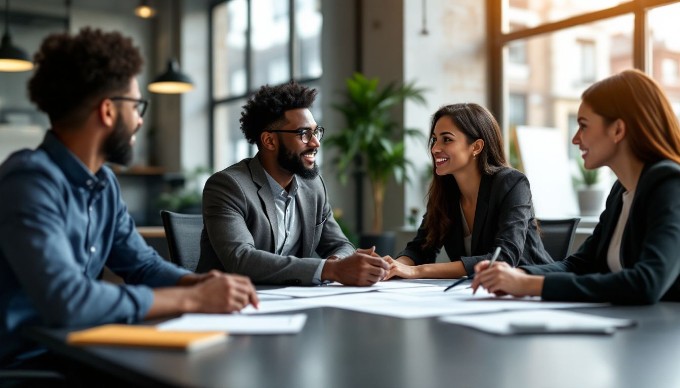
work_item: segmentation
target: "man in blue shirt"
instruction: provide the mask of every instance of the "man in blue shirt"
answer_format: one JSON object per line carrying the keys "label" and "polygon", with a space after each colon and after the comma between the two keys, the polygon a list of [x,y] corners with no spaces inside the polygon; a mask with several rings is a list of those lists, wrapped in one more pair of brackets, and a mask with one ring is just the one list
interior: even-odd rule
{"label": "man in blue shirt", "polygon": [[[142,124],[147,102],[141,98],[136,76],[141,69],[142,58],[131,40],[120,35],[86,28],[76,35],[55,34],[45,40],[35,58],[37,68],[29,84],[30,99],[49,116],[52,127],[37,150],[22,150],[11,155],[0,167],[0,322],[0,366],[15,365],[36,353],[20,338],[19,329],[31,325],[46,325],[54,327],[78,327],[115,322],[131,323],[146,319],[191,312],[227,313],[240,310],[249,304],[258,305],[256,293],[249,278],[215,271],[201,275],[193,274],[162,259],[139,235],[122,199],[116,178],[105,162],[127,165],[130,161],[136,132]],[[96,279],[105,265],[125,280],[125,285],[116,285]]]}

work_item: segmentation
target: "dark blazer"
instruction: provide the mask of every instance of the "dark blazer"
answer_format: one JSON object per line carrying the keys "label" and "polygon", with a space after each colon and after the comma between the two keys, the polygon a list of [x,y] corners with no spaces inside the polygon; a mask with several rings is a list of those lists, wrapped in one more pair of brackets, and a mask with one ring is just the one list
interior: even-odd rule
{"label": "dark blazer", "polygon": [[663,300],[680,302],[680,165],[668,160],[645,166],[639,179],[622,239],[620,253],[623,270],[616,273],[610,272],[607,262],[608,247],[622,208],[622,196],[626,189],[617,180],[607,199],[606,206],[593,233],[574,254],[562,261],[550,265],[521,267],[529,273],[545,275],[542,297],[547,300],[559,300],[605,302],[620,304],[648,304]]}
{"label": "dark blazer", "polygon": [[355,248],[347,239],[334,219],[324,183],[320,176],[312,180],[298,179],[298,189],[296,199],[302,230],[302,248],[299,256],[285,256],[273,254],[276,244],[277,219],[274,198],[263,168],[257,157],[246,159],[212,175],[206,184],[203,193],[203,209],[204,227],[201,238],[201,255],[196,272],[204,272],[215,269],[249,276],[255,283],[312,285],[314,274],[322,259],[334,255],[342,257],[352,254]]}
{"label": "dark blazer", "polygon": [[[504,168],[492,175],[483,174],[479,189],[472,233],[471,250],[472,256],[465,256],[463,224],[459,206],[454,206],[451,214],[445,215],[453,220],[452,228],[443,240],[443,245],[451,261],[462,261],[467,273],[473,274],[475,264],[490,257],[498,245],[502,249],[498,259],[507,262],[513,266],[521,264],[540,264],[554,262],[543,246],[536,225],[529,182],[524,174],[511,168]],[[426,237],[426,229],[422,223],[416,236],[398,256],[409,256],[417,265],[422,264],[433,263],[442,246],[424,249],[422,245]],[[460,192],[457,188],[450,200],[457,205],[460,201]]]}

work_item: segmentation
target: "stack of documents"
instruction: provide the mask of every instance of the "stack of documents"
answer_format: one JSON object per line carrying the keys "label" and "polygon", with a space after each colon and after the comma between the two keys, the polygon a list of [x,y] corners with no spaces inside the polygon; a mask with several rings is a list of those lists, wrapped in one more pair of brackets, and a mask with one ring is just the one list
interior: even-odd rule
{"label": "stack of documents", "polygon": [[486,332],[502,335],[548,333],[613,334],[617,329],[634,326],[635,322],[629,319],[621,319],[604,317],[561,310],[517,310],[503,312],[475,315],[453,316],[440,317],[441,321],[465,326]]}
{"label": "stack of documents", "polygon": [[228,332],[231,334],[247,334],[251,335],[272,334],[292,334],[300,332],[304,326],[307,316],[304,314],[260,316],[234,315],[214,314],[185,314],[179,318],[169,320],[156,326],[158,330],[165,331],[192,331],[196,332],[207,331],[217,331]]}

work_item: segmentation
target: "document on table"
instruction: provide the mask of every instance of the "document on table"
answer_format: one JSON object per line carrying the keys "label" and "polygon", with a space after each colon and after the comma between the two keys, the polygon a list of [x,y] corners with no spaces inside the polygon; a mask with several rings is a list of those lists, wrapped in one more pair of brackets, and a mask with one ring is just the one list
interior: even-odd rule
{"label": "document on table", "polygon": [[261,301],[283,300],[289,300],[293,298],[289,296],[279,295],[272,295],[260,293],[258,293],[258,299]]}
{"label": "document on table", "polygon": [[402,281],[389,281],[387,282],[380,282],[368,287],[361,287],[345,286],[339,283],[333,283],[321,286],[313,286],[303,287],[295,286],[266,290],[258,291],[259,294],[287,296],[301,298],[327,296],[344,294],[373,292],[371,291],[390,289],[423,288],[435,287],[427,284]]}
{"label": "document on table", "polygon": [[262,316],[256,316],[233,314],[185,314],[179,318],[169,320],[156,326],[157,330],[182,331],[225,331],[232,335],[245,334],[292,334],[300,332],[304,326],[307,316],[303,314]]}
{"label": "document on table", "polygon": [[315,303],[324,298],[289,298],[291,299],[277,300],[260,300],[259,307],[257,310],[252,305],[246,306],[241,312],[241,314],[261,314],[276,313],[309,309],[317,307],[324,307],[321,303]]}
{"label": "document on table", "polygon": [[424,297],[419,294],[413,295],[408,295],[400,293],[376,292],[377,293],[340,295],[320,298],[307,298],[299,301],[303,303],[307,302],[330,307],[407,319],[429,317],[450,314],[462,314],[495,311],[499,310],[498,306],[480,303],[469,303],[460,301],[442,292],[437,296]]}
{"label": "document on table", "polygon": [[441,321],[465,326],[489,333],[502,335],[551,333],[560,334],[613,334],[617,329],[634,326],[635,320],[612,318],[560,310],[519,310],[478,315],[452,316],[440,317]]}

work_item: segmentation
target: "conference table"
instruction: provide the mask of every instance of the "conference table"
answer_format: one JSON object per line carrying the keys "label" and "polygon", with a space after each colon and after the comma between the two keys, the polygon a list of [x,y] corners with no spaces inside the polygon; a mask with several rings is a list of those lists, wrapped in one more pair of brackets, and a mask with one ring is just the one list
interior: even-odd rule
{"label": "conference table", "polygon": [[99,346],[75,347],[65,343],[68,330],[37,328],[29,329],[25,334],[57,353],[139,386],[215,387],[286,387],[309,388],[360,387],[529,387],[680,387],[680,303],[660,303],[652,306],[608,306],[572,310],[601,316],[634,319],[637,323],[634,327],[617,330],[613,335],[581,334],[532,334],[500,336],[442,322],[437,318],[403,319],[326,307],[299,310],[307,315],[306,325],[300,333],[291,335],[234,335],[225,343],[194,352]]}

